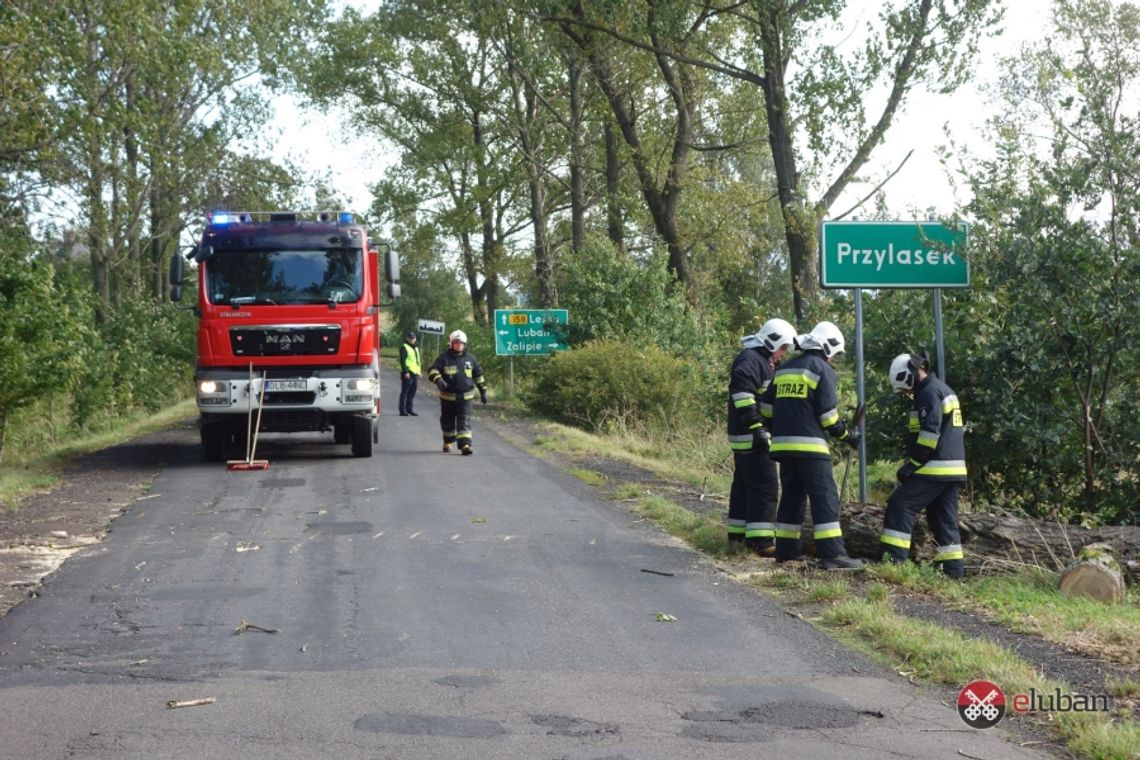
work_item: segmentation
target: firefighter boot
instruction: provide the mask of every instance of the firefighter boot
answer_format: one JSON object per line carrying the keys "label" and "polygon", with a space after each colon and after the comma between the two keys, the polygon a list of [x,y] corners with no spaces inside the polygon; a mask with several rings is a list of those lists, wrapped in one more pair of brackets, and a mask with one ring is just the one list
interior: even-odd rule
{"label": "firefighter boot", "polygon": [[447,441],[444,441],[442,447],[442,453],[449,453],[451,450],[451,443]]}
{"label": "firefighter boot", "polygon": [[757,556],[765,558],[774,558],[776,555],[775,545],[771,538],[758,538],[750,537],[745,539],[745,544],[748,551]]}
{"label": "firefighter boot", "polygon": [[473,455],[473,449],[471,443],[467,441],[462,441],[459,445],[460,450],[463,455]]}
{"label": "firefighter boot", "polygon": [[864,564],[861,559],[851,558],[845,555],[820,560],[820,564],[823,569],[829,571],[847,571],[860,570],[864,569]]}

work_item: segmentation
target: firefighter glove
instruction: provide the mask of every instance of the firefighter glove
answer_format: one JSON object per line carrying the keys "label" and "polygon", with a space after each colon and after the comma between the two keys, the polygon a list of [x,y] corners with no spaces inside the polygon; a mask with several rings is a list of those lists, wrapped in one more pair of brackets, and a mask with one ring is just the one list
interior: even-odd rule
{"label": "firefighter glove", "polygon": [[858,449],[862,436],[858,431],[854,430],[849,433],[849,435],[843,440],[853,449]]}
{"label": "firefighter glove", "polygon": [[913,475],[917,468],[917,466],[912,462],[908,461],[897,470],[896,477],[899,483],[904,483]]}
{"label": "firefighter glove", "polygon": [[440,391],[447,391],[447,384],[445,380],[441,377],[436,379],[435,383],[437,387]]}
{"label": "firefighter glove", "polygon": [[485,405],[487,402],[487,394],[485,388],[479,388],[481,403]]}
{"label": "firefighter glove", "polygon": [[769,450],[769,438],[763,433],[762,429],[758,428],[753,431],[753,441],[752,448],[754,452],[767,454]]}

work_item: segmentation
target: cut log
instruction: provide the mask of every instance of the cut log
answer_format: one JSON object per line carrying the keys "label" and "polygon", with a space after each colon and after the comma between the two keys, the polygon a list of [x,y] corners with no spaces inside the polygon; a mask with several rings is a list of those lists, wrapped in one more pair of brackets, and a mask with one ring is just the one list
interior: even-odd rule
{"label": "cut log", "polygon": [[[1140,526],[1110,526],[1091,528],[997,514],[963,513],[958,516],[967,570],[976,571],[989,564],[1002,560],[1032,564],[1060,572],[1077,559],[1081,548],[1096,543],[1107,544],[1118,563],[1123,579],[1130,584],[1140,583]],[[882,532],[884,508],[879,505],[847,503],[841,514],[841,523],[848,554],[875,559],[880,551],[879,538]],[[927,561],[934,556],[935,544],[927,529],[925,513],[920,513],[913,528],[911,557]],[[805,529],[803,537],[806,552],[813,550],[810,527]]]}
{"label": "cut log", "polygon": [[1092,544],[1081,549],[1078,559],[1067,567],[1062,574],[1059,583],[1061,593],[1067,597],[1085,597],[1105,602],[1118,603],[1123,602],[1125,595],[1125,586],[1120,567],[1113,557],[1111,548],[1104,544]]}

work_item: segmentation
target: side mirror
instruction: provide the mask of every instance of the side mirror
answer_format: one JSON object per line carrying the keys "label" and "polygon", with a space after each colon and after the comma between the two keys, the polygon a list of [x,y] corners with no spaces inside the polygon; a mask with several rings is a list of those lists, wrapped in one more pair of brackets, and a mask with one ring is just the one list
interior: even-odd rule
{"label": "side mirror", "polygon": [[387,294],[390,299],[395,299],[400,298],[401,288],[399,283],[389,283],[387,286]]}
{"label": "side mirror", "polygon": [[194,250],[194,257],[196,261],[200,263],[206,261],[214,256],[214,251],[213,247],[209,245],[197,246]]}
{"label": "side mirror", "polygon": [[181,300],[181,285],[183,277],[183,261],[181,256],[177,251],[171,255],[169,274],[169,283],[171,287],[170,294],[170,299],[176,302]]}
{"label": "side mirror", "polygon": [[[385,251],[385,279],[390,283],[399,283],[400,277],[400,266],[398,257],[396,253],[391,247],[387,247]],[[397,288],[397,294],[399,289]]]}

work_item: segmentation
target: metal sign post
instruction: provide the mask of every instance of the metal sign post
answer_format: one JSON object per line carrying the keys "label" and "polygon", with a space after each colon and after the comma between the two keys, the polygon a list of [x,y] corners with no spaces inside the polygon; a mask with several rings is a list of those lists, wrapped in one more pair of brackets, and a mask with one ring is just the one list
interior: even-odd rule
{"label": "metal sign post", "polygon": [[[854,290],[855,304],[856,381],[857,405],[865,402],[862,292],[863,288],[884,289],[932,289],[938,377],[946,381],[941,293],[943,288],[968,288],[970,284],[969,264],[965,255],[968,243],[968,225],[947,226],[935,221],[923,222],[915,221],[859,222],[824,221],[820,227],[820,283],[823,288],[850,288]],[[866,439],[864,435],[859,446],[860,502],[867,503]],[[866,433],[863,421],[859,433]]]}

